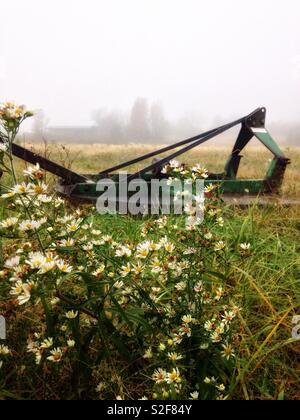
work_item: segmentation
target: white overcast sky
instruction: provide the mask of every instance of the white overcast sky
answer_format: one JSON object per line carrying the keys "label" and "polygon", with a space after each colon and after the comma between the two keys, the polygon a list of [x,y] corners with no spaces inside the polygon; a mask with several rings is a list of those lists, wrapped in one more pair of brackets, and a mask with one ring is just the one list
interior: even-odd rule
{"label": "white overcast sky", "polygon": [[300,120],[300,0],[209,0],[35,0],[0,1],[1,20],[0,29],[0,100],[14,99],[36,109],[42,108],[50,119],[52,125],[77,125],[89,123],[92,110],[103,107],[127,111],[137,96],[162,101],[168,118],[174,119],[186,113],[193,113],[211,121],[217,115],[224,119],[246,114],[258,106],[267,105],[271,121],[293,121]]}

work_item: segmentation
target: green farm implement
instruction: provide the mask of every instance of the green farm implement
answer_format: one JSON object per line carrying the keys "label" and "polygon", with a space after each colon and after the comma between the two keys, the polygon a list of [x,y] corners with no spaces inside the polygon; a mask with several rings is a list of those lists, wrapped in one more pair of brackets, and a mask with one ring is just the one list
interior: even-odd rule
{"label": "green farm implement", "polygon": [[[95,203],[100,194],[97,190],[98,181],[109,178],[118,182],[118,172],[133,165],[169,152],[168,156],[158,159],[154,159],[152,163],[135,173],[128,175],[128,180],[143,179],[149,182],[154,179],[163,179],[167,177],[162,170],[170,161],[200,145],[235,127],[240,125],[240,130],[236,141],[222,173],[210,173],[204,185],[218,184],[222,195],[238,202],[240,198],[246,196],[248,201],[250,196],[254,201],[257,196],[264,198],[278,194],[281,188],[287,166],[290,162],[273,139],[265,127],[266,113],[266,108],[259,108],[250,114],[231,123],[216,128],[193,137],[165,147],[110,168],[96,175],[80,175],[26,149],[16,144],[13,145],[13,155],[32,164],[39,164],[41,168],[52,173],[60,178],[56,190],[62,195],[69,198],[73,201],[84,203]],[[274,155],[264,179],[239,179],[238,174],[243,150],[253,138],[257,139]]]}

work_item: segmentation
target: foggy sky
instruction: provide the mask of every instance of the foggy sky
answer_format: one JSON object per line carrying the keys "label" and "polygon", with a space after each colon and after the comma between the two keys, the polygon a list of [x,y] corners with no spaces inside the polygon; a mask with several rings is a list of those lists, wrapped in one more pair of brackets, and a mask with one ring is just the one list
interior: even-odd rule
{"label": "foggy sky", "polygon": [[87,0],[15,0],[11,2],[0,0],[1,19],[0,32],[0,101],[11,99],[28,104],[31,108],[44,110],[52,125],[78,125],[90,123],[92,110],[103,107],[123,111],[129,110],[136,97],[146,97],[151,101],[161,100],[168,118],[175,119],[186,113],[190,113],[210,122],[218,115],[224,120],[246,114],[259,106],[267,106],[270,121],[300,121],[300,0],[254,0],[250,1],[232,0]]}

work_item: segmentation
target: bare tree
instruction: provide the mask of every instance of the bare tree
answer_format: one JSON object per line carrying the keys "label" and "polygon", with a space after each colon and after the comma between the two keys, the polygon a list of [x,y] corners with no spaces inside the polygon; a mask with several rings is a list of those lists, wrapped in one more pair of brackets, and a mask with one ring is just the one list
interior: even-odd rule
{"label": "bare tree", "polygon": [[185,113],[182,117],[178,119],[172,130],[174,134],[177,138],[186,138],[201,133],[202,129],[197,117],[191,113]]}
{"label": "bare tree", "polygon": [[49,122],[43,110],[40,110],[34,114],[33,127],[32,129],[33,133],[33,139],[36,141],[43,141],[45,135],[45,131]]}
{"label": "bare tree", "polygon": [[142,97],[136,99],[131,111],[128,129],[128,138],[133,141],[139,142],[143,142],[148,141],[150,136],[149,121],[149,110],[148,103],[146,98],[140,98]]}
{"label": "bare tree", "polygon": [[112,110],[113,111],[108,111],[104,109],[100,109],[93,112],[92,117],[96,123],[97,127],[96,137],[103,142],[112,143],[121,143],[124,141],[125,125],[124,120],[122,116],[119,112]]}
{"label": "bare tree", "polygon": [[154,140],[160,142],[167,140],[169,128],[169,124],[165,117],[164,110],[162,104],[158,102],[156,102],[152,104],[150,111],[150,122],[151,136],[151,140]]}

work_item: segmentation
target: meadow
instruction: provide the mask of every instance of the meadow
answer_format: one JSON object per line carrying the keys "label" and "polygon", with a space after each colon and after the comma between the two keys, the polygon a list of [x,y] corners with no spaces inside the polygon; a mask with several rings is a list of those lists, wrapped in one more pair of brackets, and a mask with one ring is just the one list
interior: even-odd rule
{"label": "meadow", "polygon": [[[45,248],[57,253],[68,262],[59,275],[50,270],[41,280],[34,280],[39,274],[29,272],[33,264],[24,235],[8,246],[9,234],[4,240],[2,261],[12,257],[21,248],[19,256],[26,255],[22,266],[3,269],[0,290],[3,298],[0,309],[8,318],[8,346],[10,350],[0,370],[0,399],[104,399],[108,398],[129,399],[147,398],[152,399],[216,399],[269,400],[300,399],[300,341],[292,338],[293,317],[300,314],[300,207],[256,206],[244,209],[214,202],[209,207],[210,217],[198,231],[185,232],[181,218],[143,219],[115,216],[99,216],[86,207],[75,209],[64,203],[60,215],[47,220],[47,228],[39,237]],[[108,167],[152,150],[150,145],[34,145],[33,149],[81,173],[96,173]],[[229,149],[204,147],[187,154],[182,160],[189,164],[202,163],[212,171],[223,169]],[[240,176],[255,178],[263,176],[271,156],[261,148],[256,147],[246,150]],[[34,282],[33,291],[24,305],[14,307],[6,280],[10,269],[22,271],[18,278]],[[300,149],[285,149],[287,156],[292,159],[283,188],[283,196],[293,198],[300,198]],[[7,218],[11,204],[2,206],[2,219]],[[78,220],[84,220],[82,234],[74,221],[76,211]],[[17,173],[21,174],[25,164],[17,161]],[[218,329],[225,336],[224,341],[214,335]],[[46,175],[45,181],[53,186],[53,177]],[[15,291],[14,298],[20,300],[24,294]],[[62,345],[63,335],[68,336],[68,342]],[[152,242],[145,251],[145,240]],[[69,220],[66,211],[74,215]],[[69,235],[63,228],[67,223]],[[201,299],[196,298],[197,293],[202,293]],[[29,351],[25,345],[29,337]],[[67,313],[64,320],[61,312]],[[74,273],[70,267],[77,267]]]}

